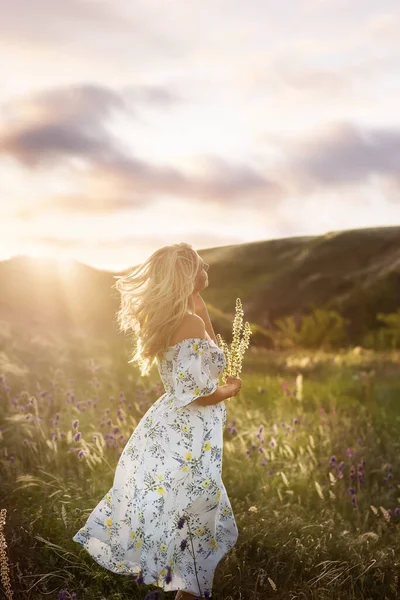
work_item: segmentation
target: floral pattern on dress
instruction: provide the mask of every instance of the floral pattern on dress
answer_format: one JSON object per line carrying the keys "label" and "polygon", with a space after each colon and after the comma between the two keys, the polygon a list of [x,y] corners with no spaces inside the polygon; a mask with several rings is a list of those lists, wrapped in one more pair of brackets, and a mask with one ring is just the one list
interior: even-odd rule
{"label": "floral pattern on dress", "polygon": [[[224,353],[212,339],[187,338],[166,349],[157,362],[159,373],[166,391],[149,409],[139,422],[122,452],[118,461],[112,487],[92,511],[83,527],[71,538],[83,546],[100,565],[113,572],[124,574],[142,574],[143,582],[163,588],[166,592],[181,589],[193,594],[204,596],[206,591],[211,597],[214,574],[219,561],[234,547],[238,537],[238,530],[230,502],[222,480],[223,432],[226,422],[226,409],[224,401],[214,405],[203,406],[193,401],[200,397],[210,395],[215,391],[226,364]],[[171,581],[165,582],[166,568],[170,568]],[[177,525],[182,516],[187,517],[182,528]],[[187,540],[187,547],[182,551],[180,543]],[[191,555],[193,543],[195,563]]]}

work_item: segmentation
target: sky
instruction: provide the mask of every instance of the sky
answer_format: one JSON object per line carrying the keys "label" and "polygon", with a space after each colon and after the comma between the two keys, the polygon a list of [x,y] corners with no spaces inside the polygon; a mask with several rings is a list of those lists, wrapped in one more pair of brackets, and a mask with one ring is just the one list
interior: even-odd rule
{"label": "sky", "polygon": [[80,261],[94,267],[117,272],[141,263],[160,246],[186,241],[197,250],[255,241],[326,233],[339,230],[400,224],[400,3],[396,0],[279,0],[70,0],[0,1],[0,261],[22,254]]}

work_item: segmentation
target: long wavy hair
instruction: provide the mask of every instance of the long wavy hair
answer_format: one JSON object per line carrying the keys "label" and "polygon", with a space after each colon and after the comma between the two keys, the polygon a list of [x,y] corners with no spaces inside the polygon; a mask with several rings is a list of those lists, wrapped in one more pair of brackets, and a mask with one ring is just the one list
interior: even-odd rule
{"label": "long wavy hair", "polygon": [[129,363],[137,363],[143,376],[148,376],[153,363],[170,344],[172,335],[191,306],[189,298],[195,290],[195,284],[202,262],[199,256],[190,244],[182,242],[159,248],[142,264],[132,269],[128,274],[121,276],[113,276],[117,281],[112,287],[117,289],[121,295],[119,309],[116,314],[117,324],[120,330],[125,332],[132,329],[134,350]]}

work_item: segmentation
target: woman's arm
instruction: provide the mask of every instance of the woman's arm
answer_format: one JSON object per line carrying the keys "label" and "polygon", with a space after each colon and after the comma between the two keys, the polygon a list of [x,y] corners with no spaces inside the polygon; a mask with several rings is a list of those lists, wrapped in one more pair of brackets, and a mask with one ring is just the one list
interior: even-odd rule
{"label": "woman's arm", "polygon": [[235,395],[235,387],[231,384],[225,384],[221,386],[218,386],[214,392],[210,395],[197,398],[194,402],[204,406],[210,405],[214,405],[227,399],[229,399]]}

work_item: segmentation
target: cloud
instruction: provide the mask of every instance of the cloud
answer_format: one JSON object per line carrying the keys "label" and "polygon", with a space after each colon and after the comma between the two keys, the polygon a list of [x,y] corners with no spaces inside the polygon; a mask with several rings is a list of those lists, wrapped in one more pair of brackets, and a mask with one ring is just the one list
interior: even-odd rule
{"label": "cloud", "polygon": [[173,107],[179,103],[183,102],[184,99],[181,94],[178,94],[167,87],[159,85],[152,85],[152,86],[143,84],[139,86],[133,86],[125,87],[121,90],[125,98],[148,105],[152,105],[159,106],[163,108]]}
{"label": "cloud", "polygon": [[36,208],[43,211],[52,207],[62,211],[75,209],[79,206],[88,212],[94,211],[121,210],[139,206],[153,198],[165,196],[173,196],[206,200],[228,204],[245,200],[262,204],[277,201],[284,193],[283,185],[268,178],[250,165],[230,163],[217,156],[204,159],[203,163],[204,175],[188,175],[176,168],[165,166],[155,166],[131,155],[106,128],[113,113],[123,112],[134,115],[133,99],[151,99],[156,102],[170,102],[175,99],[168,89],[143,87],[129,89],[128,98],[106,87],[87,85],[81,85],[44,92],[21,100],[7,106],[5,112],[8,118],[1,128],[0,154],[13,158],[29,169],[43,169],[71,163],[72,159],[80,158],[86,165],[85,177],[93,192],[93,199],[85,198],[83,194],[54,196],[50,199],[44,198],[22,210],[21,214],[27,216]]}
{"label": "cloud", "polygon": [[346,185],[351,184],[358,185],[365,182],[369,177],[376,175],[389,178],[397,178],[400,170],[400,128],[370,127],[360,126],[347,122],[340,122],[324,125],[302,140],[293,142],[288,146],[287,171],[292,173],[295,179],[309,187],[321,186],[326,187]]}
{"label": "cloud", "polygon": [[31,3],[24,0],[0,0],[0,47],[11,54],[21,54],[24,62],[23,70],[31,69],[40,73],[40,78],[45,79],[43,71],[48,72],[50,63],[59,63],[61,71],[52,76],[63,81],[70,74],[69,67],[85,75],[96,73],[97,79],[102,78],[108,73],[115,74],[118,70],[126,74],[134,71],[143,80],[141,70],[145,64],[148,70],[154,71],[158,68],[164,73],[168,62],[182,59],[184,49],[179,37],[159,27],[153,11],[147,9],[147,4],[139,1],[128,3],[123,0],[59,0],[35,0]]}
{"label": "cloud", "polygon": [[91,43],[91,32],[101,32],[105,35],[115,32],[122,36],[151,36],[143,19],[138,18],[138,6],[136,12],[136,18],[129,13],[123,3],[116,1],[112,3],[100,0],[64,0],[60,3],[53,0],[37,0],[31,3],[24,0],[0,0],[0,32],[3,39],[21,39],[25,41],[54,43],[60,45],[73,38],[77,44]]}
{"label": "cloud", "polygon": [[244,206],[272,210],[286,194],[284,186],[276,181],[270,180],[249,166],[229,164],[216,157],[213,170],[201,176],[188,175],[174,168],[153,166],[131,157],[117,154],[104,159],[97,157],[94,165],[89,167],[88,180],[95,182],[96,187],[84,194],[56,194],[33,201],[18,210],[16,216],[27,220],[37,215],[54,211],[69,214],[76,213],[97,215],[114,213],[116,211],[127,212],[170,197],[192,201],[202,201],[231,208]]}
{"label": "cloud", "polygon": [[[392,186],[398,187],[398,173],[400,169],[400,129],[387,127],[373,128],[342,121],[320,125],[303,137],[286,137],[282,134],[273,138],[273,146],[280,149],[283,158],[275,164],[271,163],[263,169],[257,168],[248,163],[228,160],[216,155],[200,157],[196,174],[186,173],[177,167],[155,165],[138,157],[132,156],[108,130],[107,126],[114,113],[135,114],[133,97],[139,101],[152,95],[152,91],[145,87],[130,88],[129,100],[122,94],[101,86],[80,85],[41,93],[8,106],[8,122],[2,128],[0,151],[32,169],[67,164],[73,166],[72,159],[79,158],[85,163],[85,170],[77,172],[77,179],[84,178],[86,191],[77,193],[45,195],[21,209],[18,216],[25,219],[46,211],[103,214],[112,211],[129,211],[155,201],[172,198],[206,202],[227,207],[241,207],[245,201],[248,208],[276,211],[281,203],[320,189],[347,186],[357,187],[374,175],[392,181]],[[174,98],[159,87],[155,92],[156,102]]]}
{"label": "cloud", "polygon": [[170,89],[159,86],[130,86],[120,93],[105,86],[89,84],[80,84],[44,91],[9,102],[3,106],[4,122],[0,124],[0,154],[11,156],[27,167],[49,166],[65,158],[79,156],[89,160],[95,160],[116,152],[115,148],[116,144],[105,128],[114,114],[123,113],[135,117],[137,112],[134,106],[144,102],[168,106],[180,100]]}

